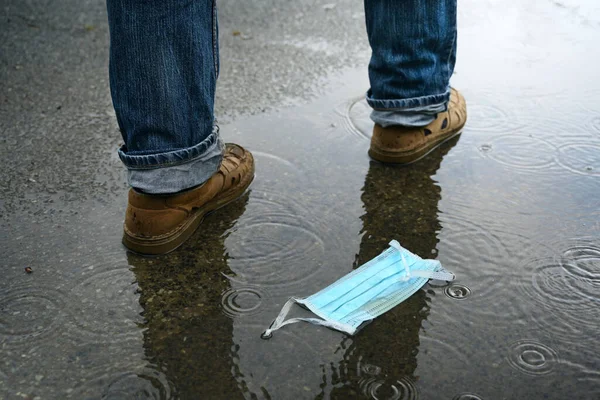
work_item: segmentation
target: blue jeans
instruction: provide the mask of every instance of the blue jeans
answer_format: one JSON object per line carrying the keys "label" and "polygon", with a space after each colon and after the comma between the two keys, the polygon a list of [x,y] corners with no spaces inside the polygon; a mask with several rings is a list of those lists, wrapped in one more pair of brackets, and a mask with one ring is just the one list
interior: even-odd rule
{"label": "blue jeans", "polygon": [[[214,118],[214,99],[219,67],[216,0],[106,0],[110,32],[110,77],[111,93],[118,122],[125,143],[118,151],[120,158],[127,167],[129,184],[136,189],[149,193],[173,193],[202,184],[217,171],[222,159],[223,147]],[[456,44],[456,0],[365,0],[366,26],[372,53],[369,69],[370,87],[366,99],[373,109],[372,120],[381,125],[425,126],[435,118],[435,114],[446,109],[449,98],[449,80],[454,68]]]}
{"label": "blue jeans", "polygon": [[415,126],[424,126],[433,121],[436,114],[446,110],[450,94],[449,80],[453,73],[456,57],[457,19],[457,0],[364,0],[367,31],[372,54],[369,66],[369,76],[371,87],[367,93],[367,102],[373,109],[371,116],[373,121],[385,127],[392,125]]}

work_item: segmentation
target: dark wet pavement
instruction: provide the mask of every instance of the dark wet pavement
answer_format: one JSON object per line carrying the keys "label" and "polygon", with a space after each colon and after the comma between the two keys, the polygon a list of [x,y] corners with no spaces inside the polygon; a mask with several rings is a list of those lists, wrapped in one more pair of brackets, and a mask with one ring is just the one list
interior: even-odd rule
{"label": "dark wet pavement", "polygon": [[[224,138],[246,145],[257,157],[257,177],[248,194],[208,218],[190,241],[170,255],[146,259],[126,252],[119,242],[126,198],[125,174],[115,154],[119,140],[106,85],[107,40],[102,2],[12,2],[3,7],[1,127],[0,238],[2,278],[0,285],[0,399],[244,398],[513,399],[591,399],[600,397],[600,198],[600,84],[598,80],[600,11],[594,1],[462,1],[459,6],[459,55],[453,85],[462,90],[468,102],[469,119],[463,134],[411,167],[389,167],[370,161],[366,153],[371,125],[362,95],[368,85],[365,68],[368,52],[359,2],[339,1],[333,9],[300,1],[291,6],[275,0],[241,5],[223,1],[221,5],[223,72],[219,102]],[[429,285],[352,337],[306,323],[287,326],[266,341],[259,338],[290,295],[308,296],[380,253],[392,238],[423,257],[438,259],[459,278],[452,286]]]}

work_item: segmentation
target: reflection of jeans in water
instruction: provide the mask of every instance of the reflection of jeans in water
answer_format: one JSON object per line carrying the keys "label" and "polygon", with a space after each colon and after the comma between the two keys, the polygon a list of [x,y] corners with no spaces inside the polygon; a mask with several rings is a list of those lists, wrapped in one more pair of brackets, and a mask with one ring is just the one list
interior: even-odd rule
{"label": "reflection of jeans in water", "polygon": [[[125,144],[119,149],[119,156],[129,170],[129,183],[134,187],[152,193],[171,193],[202,184],[218,169],[222,155],[222,144],[214,124],[214,98],[219,66],[218,55],[218,36],[215,0],[182,1],[178,0],[107,0],[108,16],[111,36],[110,49],[110,78],[112,99]],[[365,10],[369,40],[373,51],[369,68],[371,87],[367,95],[369,104],[375,109],[371,118],[382,125],[422,126],[432,121],[436,113],[445,110],[449,95],[448,83],[454,66],[456,39],[456,0],[365,0]]]}

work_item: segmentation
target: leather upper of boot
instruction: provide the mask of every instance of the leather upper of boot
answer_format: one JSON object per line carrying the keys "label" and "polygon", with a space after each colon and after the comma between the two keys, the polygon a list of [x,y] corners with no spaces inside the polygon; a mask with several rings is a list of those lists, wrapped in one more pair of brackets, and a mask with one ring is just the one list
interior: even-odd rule
{"label": "leather upper of boot", "polygon": [[202,206],[241,181],[242,177],[249,173],[252,173],[253,163],[252,155],[237,145],[227,144],[220,168],[210,179],[200,186],[195,188],[171,195],[159,195],[142,193],[133,189],[129,190],[129,200],[126,212],[124,228],[129,234],[141,237],[151,237],[156,238],[169,233],[183,225],[193,210]]}
{"label": "leather upper of boot", "polygon": [[390,152],[408,152],[415,151],[426,146],[432,142],[436,142],[441,136],[445,136],[464,124],[466,120],[466,103],[464,98],[456,89],[452,89],[447,111],[437,114],[435,120],[424,127],[409,127],[395,126],[385,127],[375,124],[371,141],[371,146],[383,151]]}

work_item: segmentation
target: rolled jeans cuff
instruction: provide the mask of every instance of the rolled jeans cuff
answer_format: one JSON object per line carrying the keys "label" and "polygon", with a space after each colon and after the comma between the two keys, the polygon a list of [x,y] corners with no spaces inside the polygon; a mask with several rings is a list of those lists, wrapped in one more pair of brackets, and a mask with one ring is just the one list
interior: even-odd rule
{"label": "rolled jeans cuff", "polygon": [[443,104],[447,103],[450,98],[450,89],[449,86],[444,93],[419,97],[403,99],[374,99],[371,95],[371,91],[369,90],[366,95],[366,99],[369,106],[376,110],[405,109],[415,109],[421,107],[427,107],[432,105]]}
{"label": "rolled jeans cuff", "polygon": [[450,89],[445,94],[435,95],[399,100],[375,100],[369,97],[369,91],[367,94],[367,102],[373,109],[370,116],[373,122],[384,127],[393,126],[416,127],[423,127],[434,121],[437,114],[446,111],[450,95]]}
{"label": "rolled jeans cuff", "polygon": [[196,145],[191,147],[168,152],[146,155],[129,155],[124,144],[118,151],[118,155],[128,170],[128,183],[132,187],[150,194],[163,194],[174,193],[200,185],[208,180],[219,168],[223,158],[224,145],[216,128],[206,139]]}

